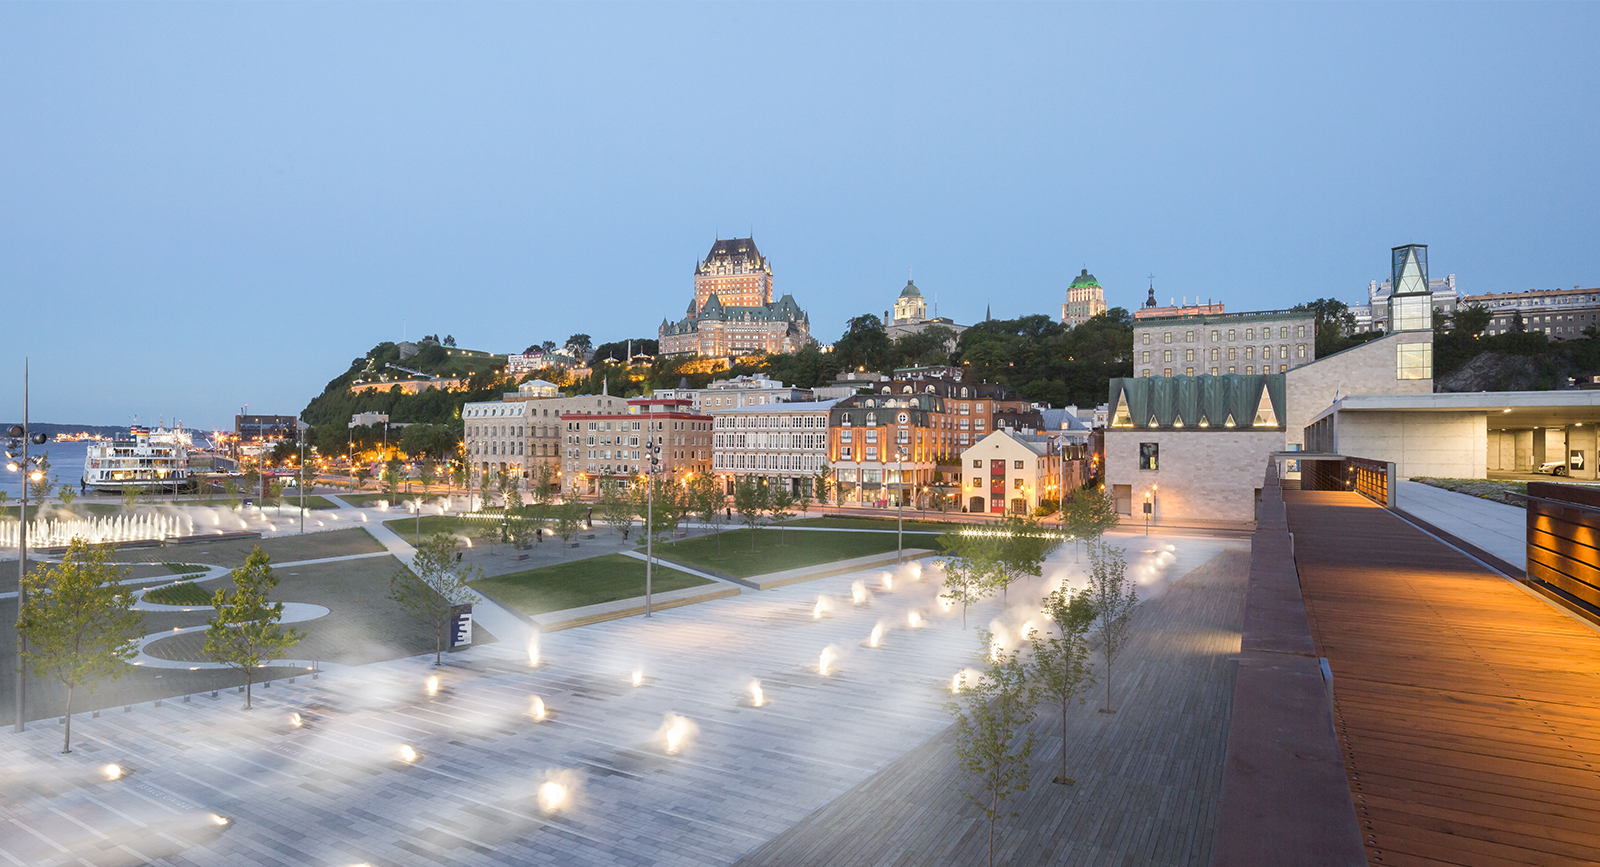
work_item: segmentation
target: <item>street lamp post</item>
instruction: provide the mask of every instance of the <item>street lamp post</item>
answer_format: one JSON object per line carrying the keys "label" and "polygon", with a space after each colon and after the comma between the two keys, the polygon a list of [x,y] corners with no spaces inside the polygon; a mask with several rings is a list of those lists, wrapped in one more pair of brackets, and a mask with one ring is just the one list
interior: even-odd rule
{"label": "street lamp post", "polygon": [[905,450],[897,450],[897,485],[898,489],[897,504],[897,563],[903,562],[903,506],[905,486],[903,475],[903,463],[907,455]]}
{"label": "street lamp post", "polygon": [[29,433],[28,363],[25,358],[23,424],[11,426],[8,430],[8,470],[20,472],[22,485],[20,504],[18,536],[19,550],[17,633],[18,666],[15,687],[15,733],[22,733],[25,729],[25,688],[26,672],[22,660],[26,647],[26,641],[20,629],[21,619],[27,604],[27,590],[26,586],[28,499],[31,481],[35,481],[34,476],[42,477],[39,458],[29,458],[28,447],[29,443],[43,445],[47,439],[46,433]]}
{"label": "street lamp post", "polygon": [[649,458],[649,464],[646,477],[647,493],[647,517],[646,534],[647,538],[645,618],[652,617],[652,592],[653,542],[654,531],[653,518],[653,499],[654,479],[659,471],[659,456],[661,449],[656,440],[652,411],[648,415],[648,427],[650,434],[647,440],[645,451]]}

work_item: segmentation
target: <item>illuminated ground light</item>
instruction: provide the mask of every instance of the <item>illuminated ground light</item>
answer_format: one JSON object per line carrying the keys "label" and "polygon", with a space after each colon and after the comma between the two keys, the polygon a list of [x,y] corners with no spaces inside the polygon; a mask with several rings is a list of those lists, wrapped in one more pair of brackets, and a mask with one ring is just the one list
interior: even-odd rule
{"label": "illuminated ground light", "polygon": [[759,680],[753,680],[750,685],[751,702],[754,707],[761,707],[765,704],[764,694]]}
{"label": "illuminated ground light", "polygon": [[211,822],[219,827],[229,825],[229,820],[226,818],[216,814],[211,814],[210,817]]}
{"label": "illuminated ground light", "polygon": [[872,648],[877,648],[881,646],[882,639],[884,632],[884,625],[880,620],[873,628],[869,637],[868,646]]}
{"label": "illuminated ground light", "polygon": [[915,610],[910,610],[907,615],[907,623],[908,627],[914,629],[921,628],[923,624],[923,619],[920,613]]}
{"label": "illuminated ground light", "polygon": [[530,716],[536,721],[542,721],[546,719],[547,713],[547,709],[545,704],[541,697],[536,695],[531,697],[530,704]]}
{"label": "illuminated ground light", "polygon": [[528,655],[531,666],[537,666],[540,661],[540,648],[537,640],[531,640],[528,645]]}
{"label": "illuminated ground light", "polygon": [[426,690],[428,695],[432,696],[437,694],[439,687],[439,678],[436,676],[429,676],[426,681]]}
{"label": "illuminated ground light", "polygon": [[636,669],[631,673],[631,682],[634,687],[638,687],[642,685],[642,670]]}
{"label": "illuminated ground light", "polygon": [[829,646],[823,650],[819,656],[818,670],[819,674],[825,676],[829,674],[832,664],[836,658],[836,654],[833,647]]}
{"label": "illuminated ground light", "polygon": [[296,712],[290,712],[288,716],[289,723],[294,727],[301,727],[303,724],[303,718]]}
{"label": "illuminated ground light", "polygon": [[668,711],[664,717],[663,727],[658,731],[667,753],[675,754],[687,747],[697,729],[692,720]]}
{"label": "illuminated ground light", "polygon": [[820,619],[829,609],[829,604],[826,596],[819,595],[812,612],[814,619]]}
{"label": "illuminated ground light", "polygon": [[400,759],[407,763],[414,763],[419,757],[417,752],[410,745],[402,745],[399,749],[398,754]]}
{"label": "illuminated ground light", "polygon": [[851,593],[853,602],[858,605],[863,604],[867,601],[867,591],[863,581],[857,580],[851,584]]}
{"label": "illuminated ground light", "polygon": [[893,587],[893,575],[889,572],[884,572],[881,577],[881,589],[885,591],[892,591]]}
{"label": "illuminated ground light", "polygon": [[540,808],[546,812],[553,812],[563,807],[567,804],[569,797],[567,789],[564,785],[554,781],[547,781],[539,787],[537,797]]}
{"label": "illuminated ground light", "polygon": [[119,765],[113,763],[105,765],[100,771],[106,780],[113,781],[120,779],[125,773],[124,769]]}

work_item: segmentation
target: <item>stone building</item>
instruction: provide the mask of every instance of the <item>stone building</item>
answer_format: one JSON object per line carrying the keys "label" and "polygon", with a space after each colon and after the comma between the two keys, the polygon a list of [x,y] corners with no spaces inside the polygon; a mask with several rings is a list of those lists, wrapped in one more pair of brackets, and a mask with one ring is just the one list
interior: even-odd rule
{"label": "stone building", "polygon": [[661,355],[697,355],[713,358],[729,357],[761,352],[791,353],[811,343],[808,316],[788,293],[774,303],[772,263],[760,254],[752,238],[718,240],[695,270],[695,293],[684,318],[674,323],[664,319],[658,330]]}
{"label": "stone building", "polygon": [[888,336],[892,340],[908,335],[918,333],[930,326],[937,325],[950,329],[956,334],[949,343],[949,349],[953,352],[958,336],[969,326],[958,325],[948,318],[927,316],[927,300],[911,280],[901,291],[894,304],[893,312],[885,311],[884,322]]}
{"label": "stone building", "polygon": [[894,508],[903,496],[907,507],[920,508],[940,479],[936,478],[940,465],[954,466],[959,458],[955,445],[956,419],[948,412],[949,402],[935,392],[864,394],[842,399],[829,410],[829,459],[836,487],[835,503]]}
{"label": "stone building", "polygon": [[1213,315],[1200,314],[1135,320],[1134,327],[1134,377],[1280,373],[1315,360],[1315,321],[1312,313],[1286,310]]}
{"label": "stone building", "polygon": [[1085,268],[1068,286],[1066,303],[1062,305],[1061,322],[1070,328],[1080,325],[1097,315],[1107,311],[1103,286]]}
{"label": "stone building", "polygon": [[464,444],[475,485],[483,474],[507,473],[524,481],[532,477],[533,468],[544,462],[560,474],[564,438],[563,415],[623,412],[628,404],[624,399],[605,395],[526,397],[514,392],[501,401],[466,403],[462,410]]}
{"label": "stone building", "polygon": [[1491,310],[1492,318],[1484,334],[1501,334],[1512,330],[1519,313],[1525,330],[1543,332],[1556,341],[1585,338],[1584,329],[1591,327],[1600,328],[1600,289],[1582,289],[1575,285],[1572,290],[1532,290],[1524,292],[1491,293],[1465,297],[1460,300],[1461,307],[1481,305]]}
{"label": "stone building", "polygon": [[1181,317],[1222,315],[1225,311],[1223,303],[1208,301],[1204,304],[1200,304],[1198,298],[1191,305],[1185,297],[1181,303],[1176,299],[1169,299],[1169,306],[1159,306],[1152,285],[1149,289],[1147,300],[1132,313],[1135,320]]}
{"label": "stone building", "polygon": [[839,400],[826,400],[708,409],[713,421],[713,470],[730,494],[737,477],[753,475],[766,479],[771,484],[784,484],[794,493],[799,493],[801,486],[810,484],[817,471],[828,464],[829,412]]}
{"label": "stone building", "polygon": [[562,415],[562,434],[566,453],[563,475],[567,492],[583,495],[598,494],[600,481],[610,478],[625,487],[651,466],[643,447],[653,437],[660,448],[659,471],[668,477],[682,481],[692,474],[710,472],[712,455],[712,417],[695,412],[688,400],[651,397],[627,400],[624,410],[595,413],[572,412]]}
{"label": "stone building", "polygon": [[812,390],[792,387],[761,374],[757,374],[712,381],[707,388],[700,389],[684,387],[672,389],[658,389],[653,392],[653,397],[689,400],[696,412],[706,412],[718,409],[749,406],[764,406],[779,403],[812,400]]}

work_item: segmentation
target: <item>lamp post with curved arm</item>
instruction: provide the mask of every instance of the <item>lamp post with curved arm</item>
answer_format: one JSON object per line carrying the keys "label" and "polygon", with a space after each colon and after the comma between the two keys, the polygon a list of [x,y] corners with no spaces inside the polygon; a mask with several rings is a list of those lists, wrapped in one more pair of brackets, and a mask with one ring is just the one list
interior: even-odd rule
{"label": "lamp post with curved arm", "polygon": [[25,358],[23,424],[11,426],[7,431],[7,469],[12,472],[20,472],[22,485],[18,533],[19,554],[17,626],[16,643],[19,661],[15,689],[15,715],[14,731],[21,734],[25,729],[25,670],[21,661],[26,650],[26,641],[20,629],[21,619],[27,604],[27,590],[25,579],[27,568],[27,543],[28,497],[31,483],[42,480],[45,462],[42,457],[29,457],[28,444],[43,445],[49,437],[43,432],[34,433],[29,431],[28,408],[28,363]]}

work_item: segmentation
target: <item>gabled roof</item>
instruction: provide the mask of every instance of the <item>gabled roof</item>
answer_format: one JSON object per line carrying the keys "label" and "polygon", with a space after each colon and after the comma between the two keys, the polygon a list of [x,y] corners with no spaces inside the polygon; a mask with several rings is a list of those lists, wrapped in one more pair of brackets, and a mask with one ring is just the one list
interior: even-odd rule
{"label": "gabled roof", "polygon": [[1117,378],[1110,380],[1110,404],[1114,408],[1111,429],[1224,429],[1283,430],[1285,414],[1284,374],[1196,376]]}

